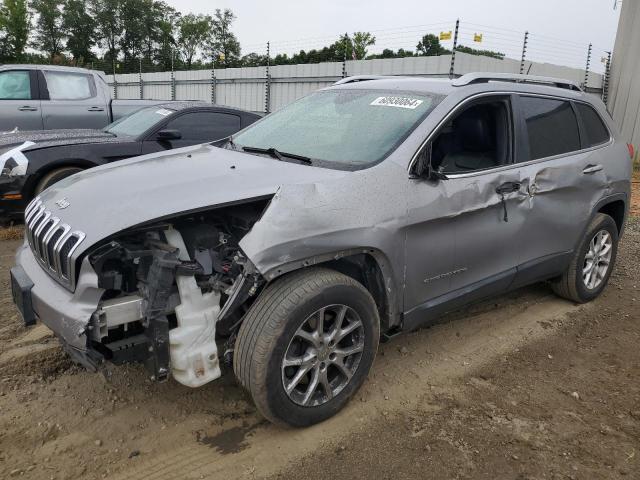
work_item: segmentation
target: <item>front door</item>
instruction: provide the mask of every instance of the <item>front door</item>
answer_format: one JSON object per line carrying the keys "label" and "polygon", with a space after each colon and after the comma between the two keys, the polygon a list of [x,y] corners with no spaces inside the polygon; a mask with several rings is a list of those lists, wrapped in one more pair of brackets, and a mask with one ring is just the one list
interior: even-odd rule
{"label": "front door", "polygon": [[16,128],[21,131],[36,130],[41,130],[43,126],[41,111],[41,103],[39,99],[36,74],[35,70],[6,70],[0,72],[0,132],[12,131]]}
{"label": "front door", "polygon": [[506,290],[513,280],[519,259],[519,239],[527,234],[524,229],[528,207],[528,181],[522,168],[514,163],[514,125],[510,96],[487,96],[472,100],[453,113],[425,148],[430,149],[431,165],[444,178],[437,181],[413,180],[409,188],[409,225],[407,235],[407,243],[405,307],[407,328],[427,322],[433,317],[469,301]]}

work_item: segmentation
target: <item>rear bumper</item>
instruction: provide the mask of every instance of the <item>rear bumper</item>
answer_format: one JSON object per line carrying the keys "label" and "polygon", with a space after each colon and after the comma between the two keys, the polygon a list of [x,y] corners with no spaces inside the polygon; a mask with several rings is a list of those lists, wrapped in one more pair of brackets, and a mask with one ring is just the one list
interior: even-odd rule
{"label": "rear bumper", "polygon": [[31,302],[36,318],[48,327],[61,341],[70,355],[84,365],[94,368],[100,356],[95,352],[88,349],[87,329],[92,315],[96,310],[103,292],[98,286],[98,278],[87,259],[83,260],[77,286],[75,292],[68,291],[49,276],[41,267],[30,250],[28,244],[24,243],[18,250],[16,257],[16,264],[21,267],[33,284],[31,291]]}

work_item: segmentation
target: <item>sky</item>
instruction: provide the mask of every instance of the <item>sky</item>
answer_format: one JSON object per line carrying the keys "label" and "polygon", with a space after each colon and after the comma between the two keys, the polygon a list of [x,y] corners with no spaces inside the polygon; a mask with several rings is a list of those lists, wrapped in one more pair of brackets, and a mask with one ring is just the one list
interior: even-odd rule
{"label": "sky", "polygon": [[[271,42],[272,54],[296,52],[301,49],[317,48],[332,43],[341,33],[370,30],[376,37],[376,45],[369,48],[369,53],[376,53],[385,48],[414,49],[422,34],[453,30],[458,17],[461,21],[459,43],[481,49],[498,50],[513,58],[520,58],[524,31],[530,31],[529,59],[584,67],[589,42],[593,44],[593,64],[597,71],[604,52],[613,48],[620,7],[615,10],[613,0],[347,0],[164,0],[182,13],[198,13],[213,14],[216,8],[230,8],[237,17],[232,29],[241,43],[243,55],[252,51],[263,53],[267,41]],[[474,34],[482,34],[482,43],[473,42]],[[442,42],[447,47],[451,42]]]}

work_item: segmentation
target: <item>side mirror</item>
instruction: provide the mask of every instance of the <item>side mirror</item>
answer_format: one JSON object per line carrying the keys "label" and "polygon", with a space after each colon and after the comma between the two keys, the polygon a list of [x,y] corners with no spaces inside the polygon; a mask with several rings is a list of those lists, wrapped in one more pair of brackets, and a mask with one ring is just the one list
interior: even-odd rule
{"label": "side mirror", "polygon": [[431,142],[420,154],[414,167],[412,172],[415,177],[433,181],[446,180],[447,176],[443,173],[432,168],[431,159],[432,147]]}
{"label": "side mirror", "polygon": [[182,138],[182,135],[180,131],[176,130],[167,129],[165,130],[161,130],[156,133],[156,139],[158,140],[167,141],[174,140],[178,140]]}

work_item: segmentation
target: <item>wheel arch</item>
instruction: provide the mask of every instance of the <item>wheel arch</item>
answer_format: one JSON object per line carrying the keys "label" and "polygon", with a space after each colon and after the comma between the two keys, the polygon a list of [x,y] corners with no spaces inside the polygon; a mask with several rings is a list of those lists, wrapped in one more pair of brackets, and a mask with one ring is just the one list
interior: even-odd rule
{"label": "wheel arch", "polygon": [[33,198],[36,187],[45,176],[54,171],[59,169],[72,167],[86,169],[92,168],[98,166],[96,163],[86,159],[80,158],[66,158],[53,161],[53,162],[44,164],[37,171],[30,175],[29,181],[25,184],[25,192],[28,196],[29,200]]}
{"label": "wheel arch", "polygon": [[399,327],[401,323],[400,310],[401,293],[399,289],[390,263],[382,252],[373,248],[364,247],[342,251],[334,252],[303,259],[280,266],[265,274],[265,278],[270,282],[285,275],[314,266],[320,266],[334,270],[344,274],[359,282],[367,289],[374,299],[381,319],[381,329],[383,333]]}
{"label": "wheel arch", "polygon": [[597,204],[597,208],[593,213],[603,213],[608,215],[613,218],[618,228],[618,233],[622,234],[625,222],[627,206],[626,203],[626,195],[622,194],[605,198]]}

